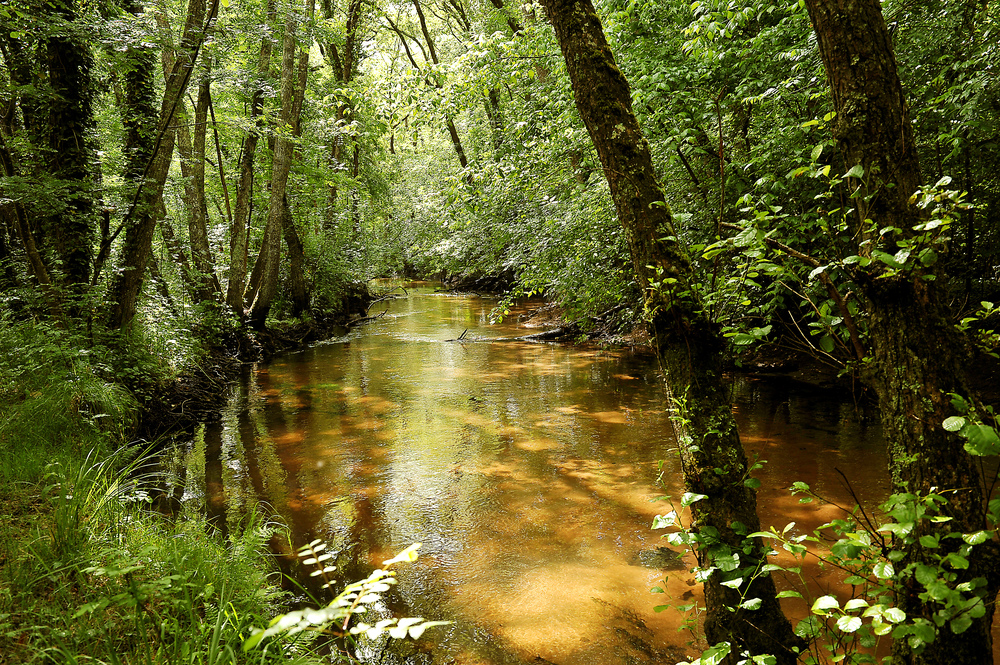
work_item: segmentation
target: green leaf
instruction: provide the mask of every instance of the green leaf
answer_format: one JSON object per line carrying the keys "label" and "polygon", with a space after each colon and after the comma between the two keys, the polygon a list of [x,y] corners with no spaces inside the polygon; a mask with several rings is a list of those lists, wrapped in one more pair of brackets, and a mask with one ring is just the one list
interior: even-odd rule
{"label": "green leaf", "polygon": [[651,528],[655,530],[658,529],[667,528],[675,525],[677,521],[677,515],[676,511],[672,511],[664,515],[659,515],[655,516]]}
{"label": "green leaf", "polygon": [[703,652],[700,661],[701,665],[717,665],[725,661],[731,650],[730,644],[726,642],[722,642],[711,647]]}
{"label": "green leaf", "polygon": [[844,616],[839,617],[836,623],[837,627],[844,632],[848,633],[852,633],[858,630],[862,626],[863,622],[860,617],[844,615]]}
{"label": "green leaf", "polygon": [[933,549],[939,547],[939,537],[934,535],[924,535],[919,538],[919,542],[921,546],[926,548]]}
{"label": "green leaf", "polygon": [[964,447],[969,453],[978,456],[990,456],[1000,454],[1000,438],[994,428],[983,424],[973,423],[969,422],[962,428],[961,433],[967,440]]}
{"label": "green leaf", "polygon": [[962,538],[967,543],[971,545],[978,545],[983,543],[990,539],[992,532],[986,531],[980,531],[970,534],[963,534]]}
{"label": "green leaf", "polygon": [[733,579],[721,582],[720,584],[729,588],[738,589],[743,582],[743,577],[738,577]]}
{"label": "green leaf", "polygon": [[966,422],[965,418],[958,416],[950,416],[943,421],[942,425],[945,430],[953,432],[956,432],[962,429]]}
{"label": "green leaf", "polygon": [[802,594],[796,591],[792,590],[784,590],[786,591],[781,591],[776,594],[776,598],[789,598],[787,597],[796,598],[802,598]]}
{"label": "green leaf", "polygon": [[918,582],[926,587],[938,578],[938,570],[925,564],[918,563],[915,569],[915,575]]}
{"label": "green leaf", "polygon": [[964,632],[972,625],[973,621],[972,617],[964,613],[959,615],[949,622],[949,627],[954,634],[960,634]]}
{"label": "green leaf", "polygon": [[864,176],[864,169],[862,165],[858,164],[851,168],[848,172],[844,174],[843,178],[860,178]]}
{"label": "green leaf", "polygon": [[948,563],[953,569],[959,569],[964,570],[969,568],[969,560],[965,557],[955,552],[951,552],[945,557],[944,561]]}
{"label": "green leaf", "polygon": [[876,577],[880,579],[890,579],[894,574],[894,568],[890,561],[878,561],[873,568],[873,572]]}
{"label": "green leaf", "polygon": [[759,598],[753,598],[747,600],[740,604],[740,608],[750,610],[755,610],[759,609],[762,604],[762,600]]}
{"label": "green leaf", "polygon": [[925,643],[929,643],[933,642],[936,636],[936,632],[933,625],[925,619],[916,619],[912,627],[913,634]]}
{"label": "green leaf", "polygon": [[886,620],[892,623],[900,623],[906,619],[906,615],[904,611],[896,607],[892,607],[884,610],[883,616]]}
{"label": "green leaf", "polygon": [[847,601],[844,606],[844,611],[850,611],[862,608],[866,608],[870,605],[866,600],[859,598],[855,598]]}
{"label": "green leaf", "polygon": [[811,608],[811,612],[818,614],[826,614],[830,610],[839,608],[839,602],[833,595],[825,595],[815,600]]}
{"label": "green leaf", "polygon": [[690,492],[685,492],[682,496],[681,501],[681,505],[685,507],[692,505],[692,504],[705,499],[708,498],[707,495],[694,493]]}
{"label": "green leaf", "polygon": [[882,636],[890,632],[892,629],[891,625],[884,622],[881,618],[876,616],[872,621],[872,629],[875,635]]}
{"label": "green leaf", "polygon": [[834,340],[829,335],[825,335],[819,339],[819,345],[822,350],[827,353],[832,353],[835,347]]}

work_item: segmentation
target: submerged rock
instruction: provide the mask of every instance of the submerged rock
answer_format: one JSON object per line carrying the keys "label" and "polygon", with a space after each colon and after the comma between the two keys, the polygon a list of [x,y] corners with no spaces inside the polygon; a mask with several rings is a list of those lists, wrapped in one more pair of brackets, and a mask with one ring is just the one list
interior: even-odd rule
{"label": "submerged rock", "polygon": [[656,547],[658,548],[647,550],[643,550],[635,554],[629,562],[633,565],[637,565],[652,569],[669,570],[682,570],[687,568],[683,553],[675,551],[667,547]]}

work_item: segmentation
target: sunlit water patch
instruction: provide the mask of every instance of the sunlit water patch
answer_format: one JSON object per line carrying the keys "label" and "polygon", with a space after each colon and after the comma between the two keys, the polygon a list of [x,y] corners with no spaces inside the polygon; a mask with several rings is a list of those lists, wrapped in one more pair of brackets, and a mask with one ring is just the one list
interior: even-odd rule
{"label": "sunlit water patch", "polygon": [[[338,570],[355,579],[413,542],[423,543],[420,560],[402,571],[390,608],[398,613],[454,621],[394,658],[412,663],[669,663],[695,655],[679,612],[653,612],[656,604],[684,605],[700,594],[689,571],[694,562],[669,550],[650,525],[654,516],[668,509],[657,497],[681,492],[673,432],[654,360],[649,353],[489,340],[535,332],[517,324],[518,310],[501,325],[488,322],[495,301],[438,294],[426,287],[372,308],[380,317],[352,333],[254,369],[235,387],[221,424],[208,426],[188,450],[189,500],[201,502],[221,527],[261,500],[291,529],[292,549],[319,537],[338,553]],[[785,491],[794,480],[803,480],[843,502],[881,499],[887,485],[877,432],[854,425],[850,403],[775,382],[743,381],[735,393],[736,411],[748,450],[770,461],[762,470],[761,511],[764,523],[781,525],[793,519],[805,530],[828,518],[829,509],[800,504]]]}

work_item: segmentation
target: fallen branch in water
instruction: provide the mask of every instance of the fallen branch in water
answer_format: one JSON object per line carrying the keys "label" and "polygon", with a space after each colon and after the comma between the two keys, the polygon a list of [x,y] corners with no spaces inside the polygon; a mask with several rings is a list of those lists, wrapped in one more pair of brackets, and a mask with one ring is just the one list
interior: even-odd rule
{"label": "fallen branch in water", "polygon": [[465,338],[468,329],[458,338],[443,340],[446,342],[469,341],[476,342],[484,342],[549,341],[572,335],[579,333],[579,329],[576,322],[572,322],[563,326],[550,330],[538,333],[514,337]]}
{"label": "fallen branch in water", "polygon": [[384,311],[377,315],[361,317],[348,321],[346,325],[348,328],[375,320],[380,318],[386,314],[388,310],[387,307]]}
{"label": "fallen branch in water", "polygon": [[[403,286],[396,286],[386,292],[381,296],[369,303],[366,309],[366,312],[372,308],[376,304],[388,300],[398,299],[408,297],[408,292]],[[392,292],[396,290],[398,289],[402,291],[404,295],[403,296],[395,295]]]}

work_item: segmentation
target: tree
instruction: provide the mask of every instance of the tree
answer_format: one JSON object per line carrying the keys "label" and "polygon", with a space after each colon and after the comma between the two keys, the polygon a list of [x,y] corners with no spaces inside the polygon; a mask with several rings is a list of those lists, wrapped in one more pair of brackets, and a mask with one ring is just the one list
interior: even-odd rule
{"label": "tree", "polygon": [[[955,396],[974,406],[980,402],[966,379],[971,350],[951,321],[939,289],[944,277],[937,256],[944,246],[928,239],[926,213],[916,205],[921,179],[920,163],[889,34],[877,0],[806,0],[837,111],[836,134],[857,208],[852,230],[858,241],[858,262],[869,266],[853,273],[864,297],[868,316],[872,361],[866,377],[877,393],[893,479],[899,491],[918,494],[947,490],[948,502],[941,509],[950,522],[921,521],[916,535],[936,537],[952,532],[971,533],[987,528],[985,502],[989,496],[977,461],[965,451],[962,439],[944,428],[944,421],[955,414]],[[962,633],[941,626],[933,643],[914,647],[908,640],[895,640],[893,654],[894,663],[992,662],[991,628],[995,598],[1000,587],[1000,550],[993,540],[979,546],[968,570],[958,571],[951,585],[970,584],[987,609]],[[915,577],[902,582],[896,601],[910,618],[923,618],[940,626],[941,606]],[[908,551],[909,562],[921,562],[932,555],[916,545]]]}
{"label": "tree", "polygon": [[46,106],[48,113],[47,172],[55,179],[58,203],[42,224],[47,236],[51,237],[58,257],[63,285],[77,290],[88,285],[92,274],[96,203],[94,191],[96,186],[93,99],[95,95],[93,79],[93,57],[77,20],[75,2],[71,0],[53,1],[45,48],[49,80],[50,98]]}
{"label": "tree", "polygon": [[133,199],[120,227],[126,230],[121,262],[109,287],[110,309],[106,323],[110,329],[120,329],[131,321],[135,314],[145,271],[151,253],[156,221],[156,211],[171,164],[174,143],[171,125],[189,82],[192,70],[210,25],[214,20],[218,11],[219,1],[214,0],[206,14],[206,0],[190,0],[184,30],[179,49],[166,80],[152,153]]}
{"label": "tree", "polygon": [[749,466],[732,416],[728,390],[722,375],[724,343],[717,325],[709,319],[693,281],[691,263],[678,236],[656,175],[647,143],[632,110],[630,92],[608,46],[600,22],[589,0],[544,0],[543,5],[554,28],[572,81],[578,110],[598,151],[621,224],[627,231],[634,269],[644,293],[646,315],[681,427],[680,445],[686,486],[694,499],[691,503],[699,565],[712,570],[705,583],[706,611],[705,630],[709,643],[732,642],[738,651],[753,655],[776,654],[779,663],[795,663],[803,641],[794,634],[777,601],[773,580],[763,569],[769,547],[745,536],[759,530],[754,486],[749,477]]}
{"label": "tree", "polygon": [[[239,176],[233,222],[230,234],[230,265],[226,301],[230,308],[242,319],[244,313],[244,296],[248,258],[248,231],[251,215],[251,209],[254,180],[254,165],[263,114],[264,90],[264,80],[269,72],[272,48],[272,40],[265,30],[262,35],[256,75],[250,102],[249,119],[255,125],[250,128],[244,140],[239,159]],[[265,25],[269,25],[274,19],[276,13],[274,0],[265,0]]]}
{"label": "tree", "polygon": [[[246,299],[251,303],[248,318],[250,325],[258,329],[263,328],[277,291],[279,270],[282,224],[285,213],[285,192],[293,154],[292,138],[294,97],[298,79],[296,65],[296,54],[298,22],[294,7],[289,7],[286,14],[281,67],[281,106],[275,142],[268,213],[261,249],[254,267]],[[307,14],[311,17],[314,0],[306,0]]]}
{"label": "tree", "polygon": [[194,270],[193,279],[195,287],[193,296],[196,302],[215,302],[221,291],[215,272],[208,237],[208,211],[205,190],[205,152],[210,98],[211,72],[207,66],[203,69],[201,79],[198,84],[198,94],[193,115],[193,123],[188,123],[189,117],[181,103],[178,109],[178,117],[182,120],[177,130],[177,149],[180,159],[182,176],[184,180],[185,200],[188,222],[188,235],[191,247],[192,266]]}

